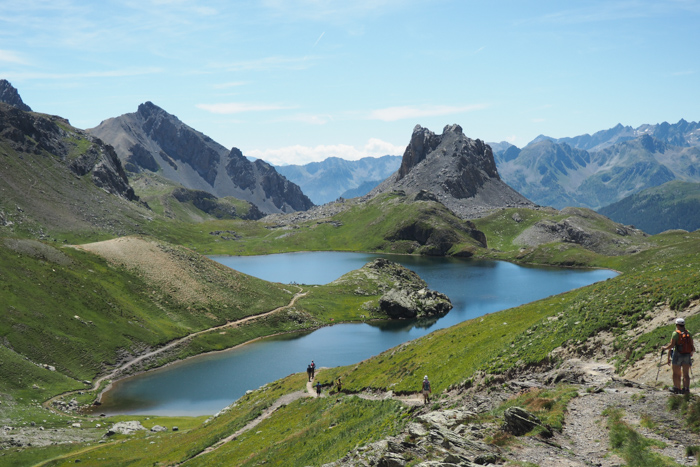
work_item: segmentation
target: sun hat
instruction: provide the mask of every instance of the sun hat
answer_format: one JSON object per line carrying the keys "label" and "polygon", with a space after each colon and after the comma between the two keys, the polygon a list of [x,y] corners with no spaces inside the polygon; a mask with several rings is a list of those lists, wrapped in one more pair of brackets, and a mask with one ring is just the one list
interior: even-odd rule
{"label": "sun hat", "polygon": [[684,325],[685,323],[684,319],[682,318],[677,318],[675,321],[676,324],[679,325]]}
{"label": "sun hat", "polygon": [[425,374],[424,379],[428,379],[428,376],[426,375]]}

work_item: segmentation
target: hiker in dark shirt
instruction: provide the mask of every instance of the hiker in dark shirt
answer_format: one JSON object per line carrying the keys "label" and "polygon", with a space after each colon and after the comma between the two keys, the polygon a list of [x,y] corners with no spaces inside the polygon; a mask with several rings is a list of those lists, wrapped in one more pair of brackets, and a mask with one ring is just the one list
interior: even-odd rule
{"label": "hiker in dark shirt", "polygon": [[424,404],[426,404],[430,401],[431,385],[427,375],[425,375],[422,384],[422,393],[424,401]]}
{"label": "hiker in dark shirt", "polygon": [[319,382],[318,381],[316,385],[317,397],[320,397],[322,392],[321,383]]}
{"label": "hiker in dark shirt", "polygon": [[310,364],[308,365],[307,366],[307,373],[308,381],[310,382],[312,379],[313,378],[312,373],[312,368]]}
{"label": "hiker in dark shirt", "polygon": [[313,360],[312,359],[311,366],[311,378],[313,379],[315,376],[315,364]]}

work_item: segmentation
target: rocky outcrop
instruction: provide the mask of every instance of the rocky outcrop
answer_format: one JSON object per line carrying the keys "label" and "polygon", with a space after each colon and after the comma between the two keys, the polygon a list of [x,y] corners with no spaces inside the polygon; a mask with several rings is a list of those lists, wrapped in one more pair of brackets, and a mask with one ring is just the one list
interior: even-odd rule
{"label": "rocky outcrop", "polygon": [[88,131],[112,145],[128,171],[136,173],[144,171],[156,172],[186,188],[205,191],[220,198],[230,196],[253,203],[265,214],[301,211],[314,205],[302,192],[299,187],[282,176],[270,165],[262,161],[251,162],[237,148],[227,149],[207,136],[195,130],[150,101],[138,106],[137,112],[106,120]]}
{"label": "rocky outcrop", "polygon": [[382,296],[379,300],[379,304],[381,311],[385,313],[392,319],[417,318],[443,315],[449,312],[453,307],[449,299],[445,294],[424,288],[416,292],[398,289],[392,289]]}
{"label": "rocky outcrop", "polygon": [[[138,199],[130,185],[120,161],[113,149],[97,138],[91,136],[83,131],[71,127],[67,121],[59,117],[34,114],[0,103],[0,139],[6,141],[18,153],[28,153],[38,156],[48,156],[56,158],[78,177],[90,176],[94,184],[111,194],[130,200]],[[87,140],[89,144],[84,151],[76,153],[74,139]]]}
{"label": "rocky outcrop", "polygon": [[364,267],[378,272],[382,276],[389,277],[394,286],[382,295],[379,300],[379,311],[392,319],[401,319],[440,316],[449,312],[453,307],[449,298],[444,294],[428,289],[425,282],[414,272],[398,264],[386,259],[380,258],[369,263]]}
{"label": "rocky outcrop", "polygon": [[263,214],[254,204],[250,204],[247,214],[241,215],[233,205],[227,203],[208,192],[199,190],[191,190],[183,188],[176,188],[172,194],[176,200],[182,203],[186,203],[190,202],[197,208],[220,219],[233,219],[237,218],[249,220],[256,220],[262,218]]}
{"label": "rocky outcrop", "polygon": [[534,206],[531,202],[511,188],[500,179],[491,148],[480,140],[472,140],[464,135],[461,127],[457,124],[445,126],[442,135],[437,135],[418,124],[414,129],[411,140],[404,153],[401,166],[397,172],[382,183],[369,194],[374,195],[389,191],[402,190],[409,194],[424,190],[433,194],[436,198],[461,218],[480,217],[497,208],[521,206]]}
{"label": "rocky outcrop", "polygon": [[31,112],[32,110],[29,106],[24,103],[16,88],[13,87],[8,81],[4,79],[0,79],[0,101],[16,108],[23,111],[27,112]]}

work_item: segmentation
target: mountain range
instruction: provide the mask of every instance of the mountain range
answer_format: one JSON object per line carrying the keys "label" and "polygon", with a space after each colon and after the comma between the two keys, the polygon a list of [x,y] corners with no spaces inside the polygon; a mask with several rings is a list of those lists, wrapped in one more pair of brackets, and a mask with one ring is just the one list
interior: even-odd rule
{"label": "mountain range", "polygon": [[700,182],[700,123],[681,120],[675,124],[643,125],[635,129],[621,125],[589,135],[558,139],[540,136],[521,149],[506,143],[499,143],[494,154],[499,171],[504,181],[535,203],[552,206],[559,209],[568,206],[580,206],[598,209],[621,200],[646,188],[657,186],[672,180]]}
{"label": "mountain range", "polygon": [[297,185],[280,175],[273,166],[261,160],[251,162],[235,147],[229,150],[205,135],[186,125],[177,118],[151,102],[147,102],[138,106],[138,111],[102,121],[97,127],[86,130],[91,134],[112,145],[127,171],[133,173],[147,172],[160,174],[186,188],[205,191],[219,197],[233,197],[251,202],[265,214],[305,210],[314,205]]}
{"label": "mountain range", "polygon": [[291,181],[300,186],[305,194],[316,204],[324,204],[340,198],[351,198],[365,195],[385,179],[394,173],[399,167],[401,163],[401,156],[386,155],[378,158],[367,157],[354,161],[350,161],[335,157],[330,157],[320,162],[314,162],[303,165],[292,165],[276,166],[277,171]]}

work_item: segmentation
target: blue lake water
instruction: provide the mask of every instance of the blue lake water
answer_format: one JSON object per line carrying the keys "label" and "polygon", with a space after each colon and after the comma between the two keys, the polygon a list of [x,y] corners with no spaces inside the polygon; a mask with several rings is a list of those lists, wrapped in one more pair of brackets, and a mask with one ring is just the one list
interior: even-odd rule
{"label": "blue lake water", "polygon": [[455,307],[446,316],[436,319],[354,324],[340,324],[305,333],[267,338],[228,351],[200,356],[118,382],[104,397],[100,411],[110,414],[121,413],[164,415],[192,415],[213,414],[231,403],[249,390],[296,372],[305,372],[306,366],[313,359],[320,368],[353,364],[407,341],[475,317],[516,306],[614,277],[617,273],[607,270],[588,270],[524,267],[505,262],[475,261],[464,259],[386,255],[339,252],[307,252],[249,257],[211,257],[217,261],[239,271],[274,282],[324,285],[378,257],[385,257],[402,264],[418,273],[432,288],[448,295]]}

